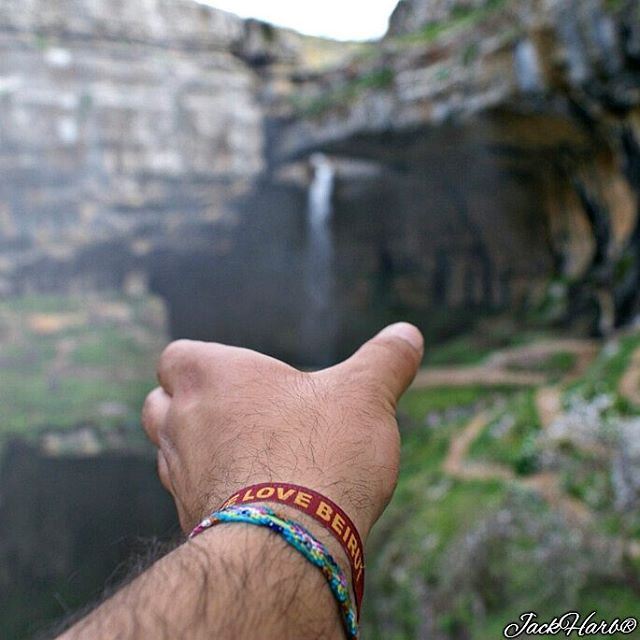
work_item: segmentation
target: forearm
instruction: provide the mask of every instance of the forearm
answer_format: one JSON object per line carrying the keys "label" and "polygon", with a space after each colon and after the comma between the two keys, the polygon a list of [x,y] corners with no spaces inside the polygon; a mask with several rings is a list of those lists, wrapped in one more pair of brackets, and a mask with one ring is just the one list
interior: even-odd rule
{"label": "forearm", "polygon": [[336,603],[322,574],[281,538],[262,527],[240,524],[228,524],[214,527],[170,553],[62,636],[64,640],[120,638],[124,639],[145,638],[169,639],[183,637],[195,640],[207,638],[241,638],[258,637],[266,639],[343,638],[342,626]]}

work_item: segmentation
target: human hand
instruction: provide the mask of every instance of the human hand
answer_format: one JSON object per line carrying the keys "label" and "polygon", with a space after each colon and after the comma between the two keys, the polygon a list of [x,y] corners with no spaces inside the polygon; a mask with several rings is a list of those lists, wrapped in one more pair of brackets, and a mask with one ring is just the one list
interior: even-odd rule
{"label": "human hand", "polygon": [[143,408],[143,425],[151,441],[158,447],[158,471],[162,483],[174,496],[182,529],[187,532],[202,518],[233,493],[249,485],[269,481],[289,482],[309,487],[334,500],[352,518],[364,540],[390,499],[397,480],[399,461],[399,435],[395,416],[396,402],[411,382],[423,356],[423,338],[413,325],[399,323],[386,328],[343,363],[314,373],[302,372],[278,360],[250,350],[213,343],[180,340],[170,344],[162,354],[158,368],[159,386],[148,395]]}

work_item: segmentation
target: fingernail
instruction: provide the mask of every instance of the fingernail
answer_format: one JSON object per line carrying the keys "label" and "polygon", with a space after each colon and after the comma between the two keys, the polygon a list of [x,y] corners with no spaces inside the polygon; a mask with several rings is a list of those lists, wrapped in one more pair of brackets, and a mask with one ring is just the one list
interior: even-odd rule
{"label": "fingernail", "polygon": [[391,325],[382,330],[379,335],[385,337],[393,337],[402,339],[410,344],[417,351],[422,353],[424,341],[421,332],[414,326],[405,322],[400,322]]}

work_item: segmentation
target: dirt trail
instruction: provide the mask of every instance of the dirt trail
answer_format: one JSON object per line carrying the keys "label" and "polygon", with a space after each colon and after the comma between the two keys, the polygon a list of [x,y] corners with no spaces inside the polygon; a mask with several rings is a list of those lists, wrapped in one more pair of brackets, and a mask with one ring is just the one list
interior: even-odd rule
{"label": "dirt trail", "polygon": [[560,478],[558,474],[553,472],[542,472],[520,480],[521,484],[526,487],[533,490],[543,497],[551,506],[558,509],[564,514],[568,521],[574,524],[585,524],[593,520],[594,516],[590,509],[581,501],[569,496],[564,492]]}
{"label": "dirt trail", "polygon": [[[472,444],[489,422],[490,418],[487,412],[481,412],[472,418],[463,430],[452,439],[447,455],[442,466],[444,472],[456,478],[463,480],[489,480],[496,479],[517,482],[542,496],[551,506],[560,510],[565,516],[569,522],[576,524],[584,524],[593,520],[593,515],[589,508],[582,502],[567,495],[562,488],[561,480],[558,474],[553,472],[542,472],[526,478],[520,478],[510,469],[504,466],[473,461],[469,461],[467,457]],[[554,416],[549,412],[547,419],[552,420]]]}
{"label": "dirt trail", "polygon": [[546,340],[518,347],[514,347],[496,352],[486,361],[486,365],[494,367],[504,368],[514,364],[540,361],[559,353],[569,352],[575,356],[576,361],[572,370],[566,377],[570,378],[581,375],[589,365],[598,350],[598,343],[592,340],[578,339],[566,339],[561,338]]}
{"label": "dirt trail", "polygon": [[430,368],[422,370],[418,373],[413,384],[413,388],[421,388],[445,386],[469,386],[473,385],[492,386],[531,386],[544,383],[547,379],[543,374],[526,372],[507,371],[487,365],[463,367],[458,368],[454,367]]}
{"label": "dirt trail", "polygon": [[443,463],[442,469],[450,475],[464,480],[477,479],[485,480],[494,478],[507,479],[514,476],[509,469],[496,465],[468,461],[467,456],[471,445],[480,434],[490,420],[490,414],[484,411],[477,414],[462,431],[452,438],[448,453]]}
{"label": "dirt trail", "polygon": [[554,385],[552,386],[545,386],[538,389],[535,395],[535,403],[540,422],[543,429],[547,429],[562,410],[562,394],[560,385]]}
{"label": "dirt trail", "polygon": [[[556,340],[508,350],[498,353],[483,365],[475,367],[440,369],[423,372],[416,386],[435,386],[435,381],[444,385],[468,384],[472,381],[485,385],[497,380],[502,384],[527,384],[533,386],[544,384],[547,380],[543,374],[524,372],[515,372],[505,368],[523,361],[535,362],[561,351],[574,353],[576,357],[575,366],[564,377],[562,383],[541,386],[536,390],[535,403],[542,428],[547,429],[562,411],[562,384],[574,379],[585,371],[598,351],[594,342],[580,340]],[[481,409],[451,441],[449,449],[442,466],[444,472],[454,477],[465,480],[485,480],[496,479],[516,482],[539,494],[553,507],[561,511],[570,523],[583,524],[593,520],[593,514],[584,503],[567,495],[562,486],[562,482],[558,473],[545,471],[525,478],[518,477],[511,469],[500,465],[471,461],[467,458],[471,447],[491,419],[489,411]],[[640,349],[633,360],[634,374],[639,376],[633,382],[640,403]]]}
{"label": "dirt trail", "polygon": [[56,384],[58,380],[69,366],[69,358],[76,346],[76,341],[72,338],[62,338],[56,345],[56,350],[54,358],[47,368],[46,375],[50,386]]}
{"label": "dirt trail", "polygon": [[[539,362],[558,353],[567,352],[575,355],[576,361],[571,372],[563,379],[564,383],[583,374],[597,352],[597,343],[590,340],[568,339],[558,339],[544,341],[528,345],[501,350],[494,354],[482,364],[469,366],[429,367],[420,371],[413,384],[414,389],[442,386],[464,386],[471,385],[494,386],[536,386],[545,384],[547,377],[544,373],[536,371],[526,371],[526,364]],[[514,370],[515,365],[521,367],[525,370]]]}

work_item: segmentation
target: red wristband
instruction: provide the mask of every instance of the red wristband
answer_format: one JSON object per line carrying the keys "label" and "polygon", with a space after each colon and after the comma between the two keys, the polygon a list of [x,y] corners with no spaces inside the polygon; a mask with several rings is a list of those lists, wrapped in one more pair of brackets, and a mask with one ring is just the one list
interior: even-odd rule
{"label": "red wristband", "polygon": [[356,528],[352,521],[340,507],[328,498],[308,488],[289,483],[278,482],[256,484],[245,488],[229,497],[222,505],[221,510],[232,505],[262,502],[269,502],[283,504],[297,509],[307,514],[328,529],[341,545],[349,559],[357,609],[359,618],[364,588],[364,553],[362,541]]}

